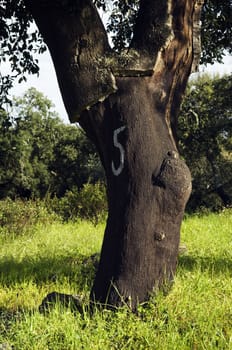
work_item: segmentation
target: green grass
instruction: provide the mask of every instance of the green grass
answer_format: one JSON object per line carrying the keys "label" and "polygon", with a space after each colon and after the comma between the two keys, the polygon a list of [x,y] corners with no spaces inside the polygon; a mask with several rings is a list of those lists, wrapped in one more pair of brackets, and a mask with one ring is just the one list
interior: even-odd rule
{"label": "green grass", "polygon": [[[182,241],[188,248],[179,258],[179,264],[174,284],[168,295],[159,294],[145,307],[140,306],[138,314],[132,314],[125,308],[115,312],[98,310],[92,315],[88,314],[87,303],[90,289],[94,274],[93,258],[100,250],[104,225],[100,224],[96,227],[86,222],[61,224],[57,223],[36,226],[30,236],[28,232],[13,238],[9,235],[0,235],[0,344],[7,344],[14,349],[27,350],[35,350],[122,349],[194,350],[205,349],[232,349],[232,210],[227,210],[219,214],[211,214],[207,216],[192,216],[185,219],[182,226]],[[76,294],[80,295],[86,305],[85,315],[76,314],[58,304],[49,314],[43,315],[38,312],[38,308],[44,296],[54,290],[58,292]]]}

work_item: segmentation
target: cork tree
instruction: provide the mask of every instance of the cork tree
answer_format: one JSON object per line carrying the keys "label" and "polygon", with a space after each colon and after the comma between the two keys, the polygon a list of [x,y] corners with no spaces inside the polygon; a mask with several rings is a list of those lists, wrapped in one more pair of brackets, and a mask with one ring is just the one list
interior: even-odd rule
{"label": "cork tree", "polygon": [[112,305],[120,305],[123,301],[134,308],[137,303],[145,301],[153,290],[172,280],[176,269],[181,222],[185,206],[191,191],[191,177],[188,168],[180,158],[176,146],[174,129],[183,93],[194,62],[194,55],[199,56],[199,52],[194,52],[194,46],[199,39],[199,20],[202,1],[182,0],[163,1],[145,0],[140,1],[140,6],[129,47],[119,53],[113,51],[108,42],[107,34],[96,8],[90,0],[63,1],[59,0],[55,2],[26,0],[25,3],[33,17],[51,53],[64,103],[71,122],[79,122],[82,127],[98,149],[107,179],[108,217],[98,269],[91,292],[91,300]]}
{"label": "cork tree", "polygon": [[[89,0],[24,0],[25,12],[34,19],[41,35],[51,54],[64,103],[71,122],[78,122],[97,148],[106,174],[108,206],[108,216],[99,264],[90,297],[94,301],[104,304],[116,306],[126,302],[133,310],[138,303],[146,301],[154,290],[172,281],[176,270],[181,223],[186,203],[191,191],[191,176],[188,168],[179,155],[176,143],[176,131],[178,113],[189,75],[197,68],[200,54],[200,19],[203,0],[154,0],[124,1],[126,5],[137,3],[138,9],[135,13],[126,48],[112,49],[104,26],[93,1]],[[94,1],[99,5],[104,5],[107,1]]]}

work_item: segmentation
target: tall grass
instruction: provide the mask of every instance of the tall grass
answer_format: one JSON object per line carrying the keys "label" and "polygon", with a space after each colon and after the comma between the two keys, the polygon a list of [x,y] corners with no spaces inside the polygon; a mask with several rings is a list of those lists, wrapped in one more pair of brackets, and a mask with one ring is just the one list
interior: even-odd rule
{"label": "tall grass", "polygon": [[[96,310],[92,315],[88,311],[88,298],[95,271],[95,265],[101,245],[104,225],[99,223],[96,227],[86,221],[63,224],[59,222],[37,224],[31,232],[26,232],[14,238],[0,234],[0,344],[7,349],[39,350],[114,349],[159,349],[163,350],[212,349],[232,349],[232,216],[232,210],[226,210],[222,213],[202,216],[192,216],[185,219],[182,226],[182,241],[188,249],[179,257],[179,264],[174,284],[168,295],[160,293],[151,299],[147,306],[140,306],[137,314],[130,313],[125,307],[114,312]],[[49,313],[45,315],[39,313],[38,308],[44,296],[53,291],[80,295],[86,308],[83,315],[75,313],[59,304]]]}

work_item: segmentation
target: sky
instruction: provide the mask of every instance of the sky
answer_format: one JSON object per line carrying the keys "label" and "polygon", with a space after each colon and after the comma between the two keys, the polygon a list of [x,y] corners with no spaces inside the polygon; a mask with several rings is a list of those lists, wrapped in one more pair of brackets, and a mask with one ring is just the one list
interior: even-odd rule
{"label": "sky", "polygon": [[[16,83],[10,93],[15,96],[21,96],[29,87],[34,87],[41,92],[51,100],[55,106],[55,110],[57,111],[61,118],[65,123],[69,123],[68,117],[65,109],[59,89],[53,64],[49,53],[45,51],[45,53],[39,56],[39,60],[40,72],[39,77],[30,75],[31,76],[27,76],[27,81],[19,84]],[[200,73],[194,73],[194,75],[199,74],[206,72],[213,74],[219,73],[220,75],[232,73],[232,56],[225,56],[224,60],[224,64],[217,64],[204,66],[200,66]]]}

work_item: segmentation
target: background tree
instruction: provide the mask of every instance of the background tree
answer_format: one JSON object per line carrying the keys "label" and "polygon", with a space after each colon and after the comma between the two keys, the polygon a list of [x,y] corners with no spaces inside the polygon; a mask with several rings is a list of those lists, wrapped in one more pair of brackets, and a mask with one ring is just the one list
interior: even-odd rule
{"label": "background tree", "polygon": [[201,63],[208,63],[213,64],[215,61],[222,62],[223,56],[227,53],[232,54],[232,39],[231,41],[232,33],[232,4],[231,0],[225,0],[221,1],[215,0],[207,0],[204,4],[201,18],[202,22],[201,34],[202,42],[202,46]]}
{"label": "background tree", "polygon": [[[175,271],[178,250],[180,226],[184,208],[190,192],[190,174],[184,162],[179,158],[174,138],[179,108],[191,69],[196,67],[200,52],[199,39],[199,21],[203,1],[164,1],[144,0],[138,1],[139,9],[134,8],[131,19],[134,24],[128,32],[128,49],[112,51],[108,43],[106,32],[94,5],[91,1],[58,0],[54,2],[24,0],[25,8],[34,18],[43,37],[51,52],[64,102],[71,121],[78,121],[95,144],[100,154],[107,178],[109,213],[99,267],[90,297],[97,301],[117,305],[124,301],[134,308],[138,302],[146,300],[153,289],[172,279]],[[123,1],[113,1],[126,18],[127,9],[123,10]],[[119,36],[125,27],[120,25],[121,18],[117,24]],[[107,2],[95,1],[98,5],[104,7]],[[24,5],[22,1],[17,5],[13,2],[17,9]],[[137,2],[127,1],[128,8]]]}
{"label": "background tree", "polygon": [[55,129],[60,123],[56,113],[52,109],[52,103],[40,93],[32,88],[26,92],[22,98],[15,98],[12,104],[12,108],[9,114],[5,114],[8,127],[7,134],[2,128],[0,136],[1,140],[7,140],[7,148],[1,143],[1,155],[2,163],[0,169],[2,182],[8,183],[8,186],[2,186],[1,197],[9,196],[13,198],[17,196],[24,197],[43,197],[49,187],[50,179],[51,176],[48,167],[53,155],[53,145],[55,141]]}
{"label": "background tree", "polygon": [[53,175],[50,191],[60,197],[64,196],[67,191],[74,190],[82,188],[85,183],[95,183],[98,181],[104,181],[104,171],[101,165],[99,157],[94,146],[86,137],[82,130],[78,126],[63,125],[60,131],[59,138],[53,148],[54,156],[49,167]]}
{"label": "background tree", "polygon": [[18,185],[18,191],[21,196],[36,197],[43,197],[49,189],[52,175],[49,169],[50,162],[53,160],[53,148],[59,136],[59,128],[61,123],[56,112],[53,110],[51,101],[46,98],[43,94],[31,88],[20,98],[15,99],[14,103],[14,107],[12,111],[14,115],[15,129],[16,134],[18,134],[22,141],[22,148],[20,156],[21,170],[20,182]]}
{"label": "background tree", "polygon": [[57,114],[54,110],[51,101],[35,89],[31,88],[20,98],[13,99],[10,115],[5,112],[1,111],[0,138],[0,172],[1,190],[0,194],[1,198],[9,197],[13,198],[17,197],[28,198],[42,198],[49,192],[50,195],[64,196],[65,192],[74,189],[80,189],[86,182],[95,182],[103,178],[103,173],[99,159],[93,146],[87,139],[83,132],[76,126],[65,125],[59,118]]}
{"label": "background tree", "polygon": [[15,181],[17,178],[18,169],[20,168],[19,160],[20,158],[20,149],[21,141],[15,133],[14,131],[12,119],[9,116],[4,110],[0,110],[0,153],[0,198],[3,198],[8,195],[14,197],[16,193],[15,190]]}
{"label": "background tree", "polygon": [[193,181],[193,191],[188,205],[188,209],[195,210],[201,206],[214,210],[232,204],[232,158],[231,154],[232,148],[232,121],[231,117],[232,113],[231,97],[232,89],[232,76],[216,77],[213,78],[207,75],[203,75],[197,79],[190,82],[181,110],[179,121],[179,146],[191,170]]}

